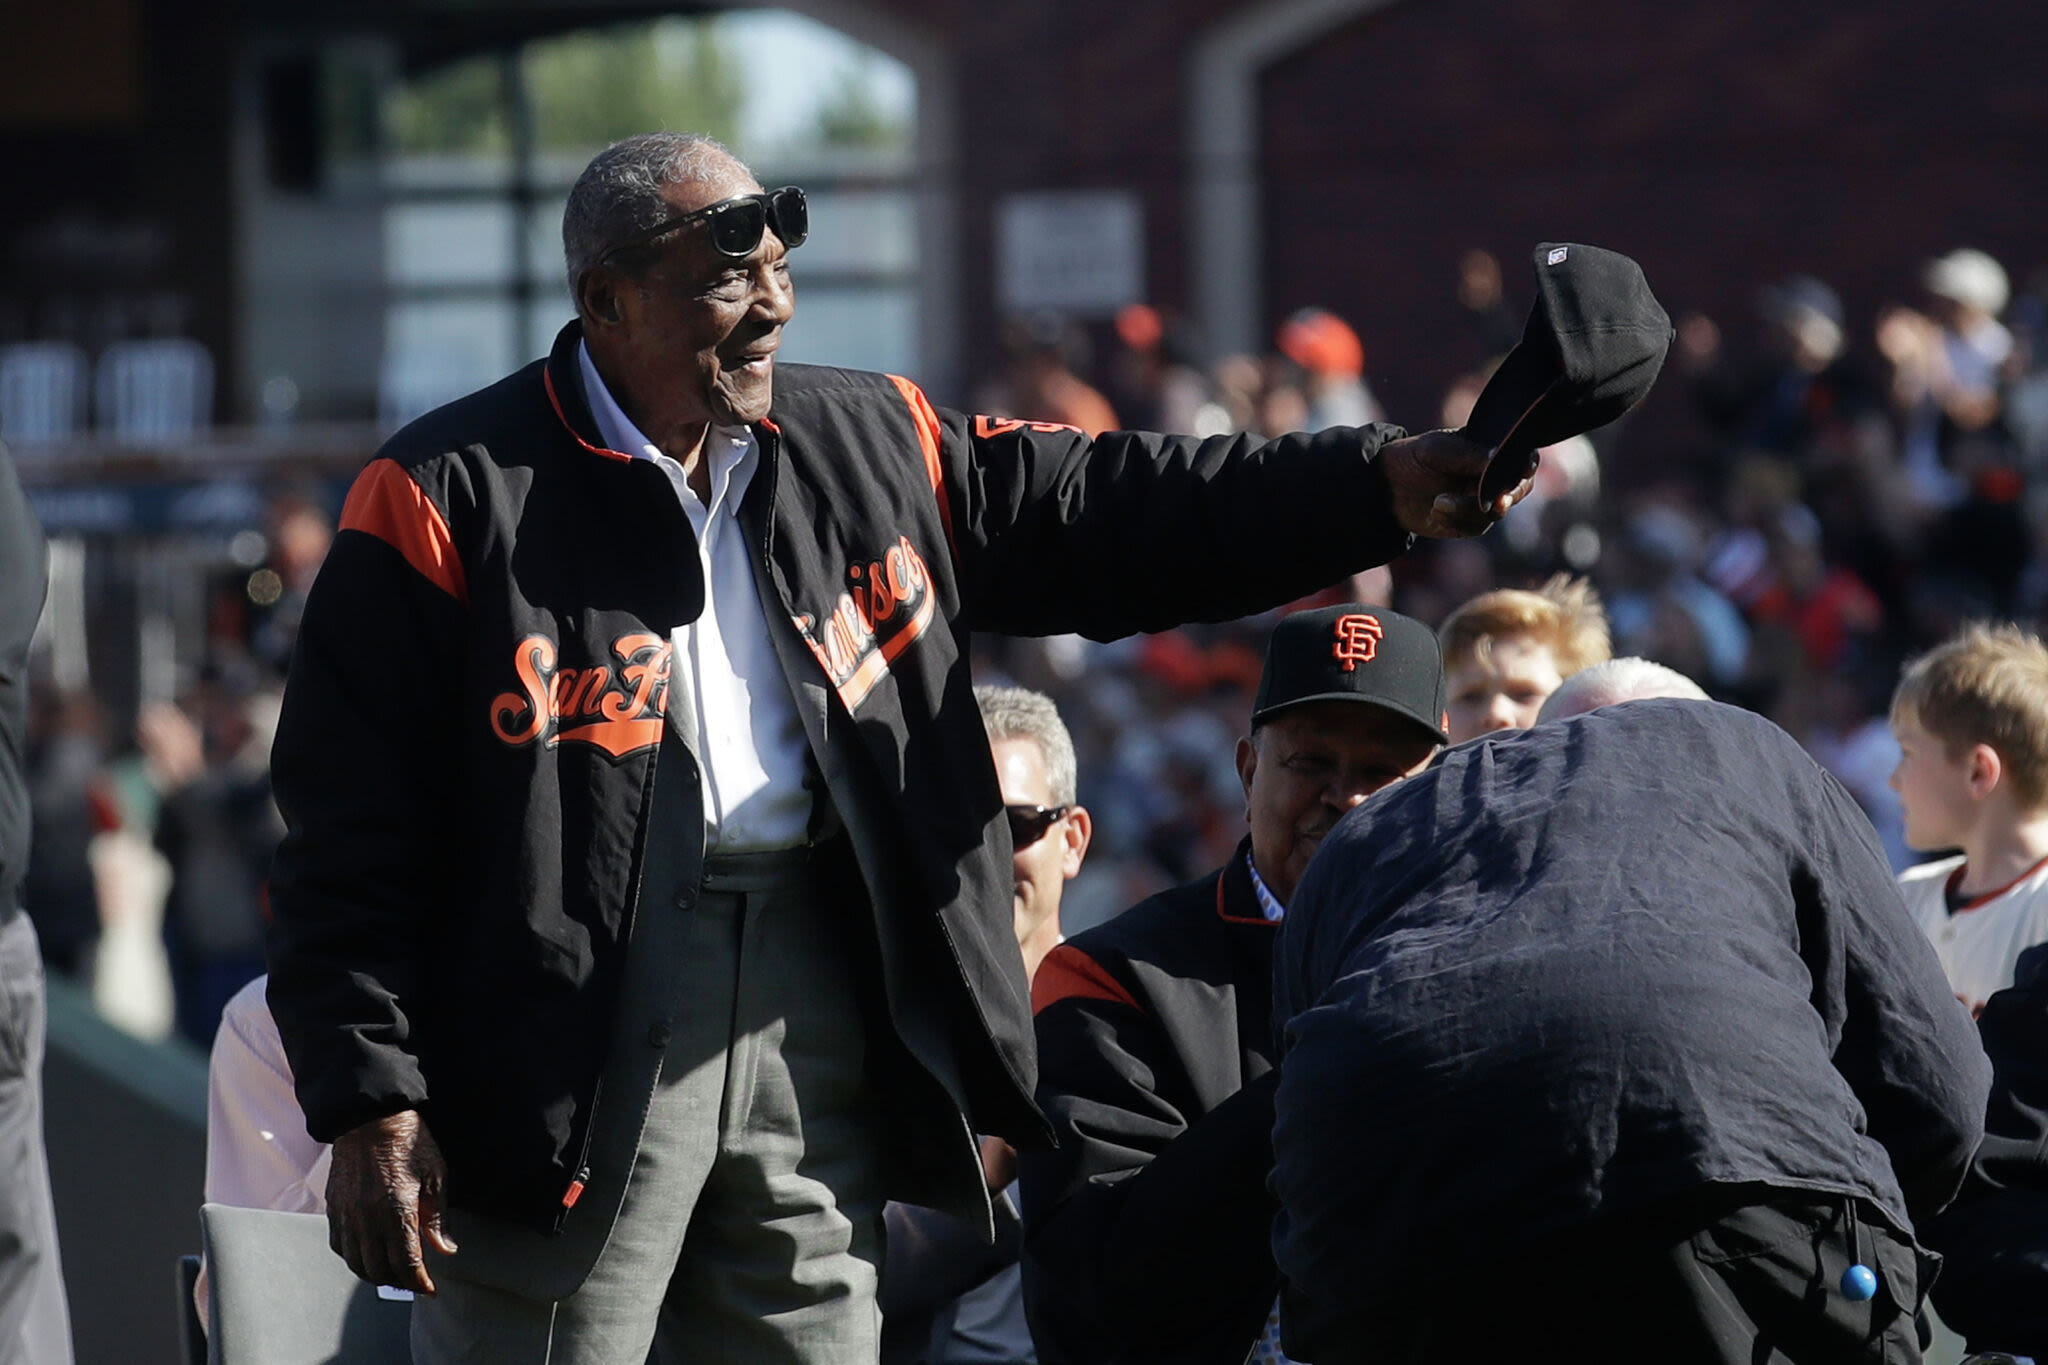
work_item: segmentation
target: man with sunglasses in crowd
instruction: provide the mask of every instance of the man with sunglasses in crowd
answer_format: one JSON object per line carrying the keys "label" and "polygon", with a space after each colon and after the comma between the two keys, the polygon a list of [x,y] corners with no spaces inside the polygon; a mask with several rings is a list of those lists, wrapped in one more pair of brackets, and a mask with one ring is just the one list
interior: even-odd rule
{"label": "man with sunglasses in crowd", "polygon": [[1349,604],[1294,613],[1274,628],[1247,736],[1236,747],[1250,833],[1226,866],[1200,880],[1160,894],[1051,951],[1033,982],[1043,1106],[1060,1146],[1020,1157],[1025,1218],[1024,1289],[1032,1329],[1045,1365],[1229,1365],[1279,1361],[1277,1310],[1280,1280],[1271,1248],[1275,1037],[1270,1014],[1273,944],[1297,884],[1327,832],[1366,797],[1424,768],[1445,740],[1443,671],[1436,636],[1425,625],[1388,610]]}
{"label": "man with sunglasses in crowd", "polygon": [[[1023,1310],[1018,1259],[1021,1237],[1016,1201],[1014,1149],[1000,1138],[982,1137],[979,1146],[998,1231],[993,1243],[985,1242],[978,1225],[940,1211],[893,1203],[886,1208],[887,1252],[881,1294],[884,1317],[882,1365],[1035,1365],[1037,1358]],[[1022,687],[981,685],[974,692],[988,734],[1013,850],[1013,923],[1028,980],[1062,939],[1060,909],[1066,883],[1078,875],[1092,836],[1091,814],[1077,801],[1078,773],[1074,745],[1051,697]]]}
{"label": "man with sunglasses in crowd", "polygon": [[416,1290],[415,1358],[445,1362],[872,1362],[877,1350],[875,1283],[886,1197],[992,1219],[974,1133],[1042,1143],[1024,971],[1009,919],[1010,839],[967,673],[969,630],[1114,636],[1257,611],[1402,553],[1414,535],[1477,534],[1528,487],[1480,502],[1486,451],[1461,436],[1370,427],[1262,442],[1075,430],[936,410],[907,378],[774,363],[795,306],[788,258],[810,229],[801,190],[765,191],[729,151],[703,137],[633,137],[599,154],[570,193],[563,234],[577,316],[546,358],[401,430],[358,477],[304,616],[274,751],[275,794],[290,826],[274,868],[270,998],[313,1138],[334,1142],[327,1202],[334,1249],[366,1280]]}

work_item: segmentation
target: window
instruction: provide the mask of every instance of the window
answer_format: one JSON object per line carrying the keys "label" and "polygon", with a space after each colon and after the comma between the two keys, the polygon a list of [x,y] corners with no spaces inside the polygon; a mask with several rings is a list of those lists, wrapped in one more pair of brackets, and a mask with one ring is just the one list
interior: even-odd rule
{"label": "window", "polygon": [[[386,296],[380,417],[391,426],[490,381],[547,351],[557,330],[572,316],[558,233],[568,190],[590,157],[617,137],[656,128],[704,130],[733,146],[767,185],[798,182],[810,192],[814,230],[794,263],[800,309],[785,338],[783,358],[908,372],[918,369],[917,225],[912,186],[915,84],[908,67],[826,26],[785,11],[751,11],[707,17],[664,18],[536,40],[512,51],[472,56],[414,75],[385,94],[382,225]],[[754,71],[773,71],[773,81],[745,80]]]}

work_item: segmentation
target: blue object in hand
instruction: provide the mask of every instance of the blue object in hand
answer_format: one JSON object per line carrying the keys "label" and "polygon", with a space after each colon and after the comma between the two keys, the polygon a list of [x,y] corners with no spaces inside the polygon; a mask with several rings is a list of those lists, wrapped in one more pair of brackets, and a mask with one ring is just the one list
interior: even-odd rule
{"label": "blue object in hand", "polygon": [[1844,1297],[1852,1301],[1861,1302],[1875,1298],[1878,1286],[1878,1276],[1867,1266],[1853,1263],[1843,1274],[1840,1281],[1840,1290]]}

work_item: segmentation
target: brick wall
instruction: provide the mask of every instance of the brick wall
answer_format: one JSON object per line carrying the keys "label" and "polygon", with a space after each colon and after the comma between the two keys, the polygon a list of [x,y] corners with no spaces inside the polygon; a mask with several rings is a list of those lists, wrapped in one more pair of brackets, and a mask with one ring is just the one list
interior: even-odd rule
{"label": "brick wall", "polygon": [[[1526,304],[1527,248],[1547,236],[1594,241],[1636,254],[1671,309],[1704,308],[1739,336],[1755,285],[1796,268],[1823,274],[1845,293],[1859,338],[1880,300],[1909,296],[1916,262],[1965,241],[1999,253],[2017,273],[2048,262],[2048,31],[2035,0],[1985,0],[1966,6],[1839,0],[1718,0],[1712,5],[1645,5],[1633,0],[1398,0],[1270,65],[1261,82],[1266,247],[1260,269],[1268,323],[1306,301],[1334,306],[1361,326],[1381,392],[1404,419],[1427,421],[1444,382],[1475,358],[1474,342],[1450,301],[1456,259],[1470,245],[1501,254]],[[963,290],[973,368],[993,362],[991,202],[1003,190],[1111,186],[1138,189],[1146,206],[1149,287],[1159,303],[1189,305],[1186,144],[1188,51],[1205,25],[1240,7],[1220,0],[970,5],[961,0],[894,0],[894,8],[931,25],[958,46]]]}
{"label": "brick wall", "polygon": [[1723,0],[1696,6],[1645,5],[1617,0],[1423,0],[1392,5],[1268,69],[1262,82],[1264,163],[1268,187],[1266,300],[1273,315],[1301,302],[1323,301],[1358,321],[1385,395],[1405,417],[1432,411],[1442,383],[1471,358],[1472,346],[1450,303],[1457,256],[1471,245],[1495,250],[1527,305],[1528,248],[1542,238],[1592,241],[1637,255],[1670,311],[1700,307],[1739,337],[1757,284],[1796,269],[1823,275],[1845,294],[1852,335],[1865,339],[1880,300],[1909,297],[1918,261],[1963,242],[1985,247],[2019,272],[2048,263],[2048,29],[2028,0],[1959,6]]}

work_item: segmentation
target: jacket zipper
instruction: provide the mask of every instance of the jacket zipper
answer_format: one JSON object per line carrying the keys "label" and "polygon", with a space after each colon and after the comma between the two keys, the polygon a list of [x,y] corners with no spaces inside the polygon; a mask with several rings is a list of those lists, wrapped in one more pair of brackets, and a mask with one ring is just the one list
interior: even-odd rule
{"label": "jacket zipper", "polygon": [[589,1161],[596,1130],[596,1117],[603,1090],[603,1077],[601,1073],[593,1092],[574,1174],[564,1189],[553,1224],[554,1230],[560,1233],[569,1212],[581,1198],[592,1178],[592,1170]]}

